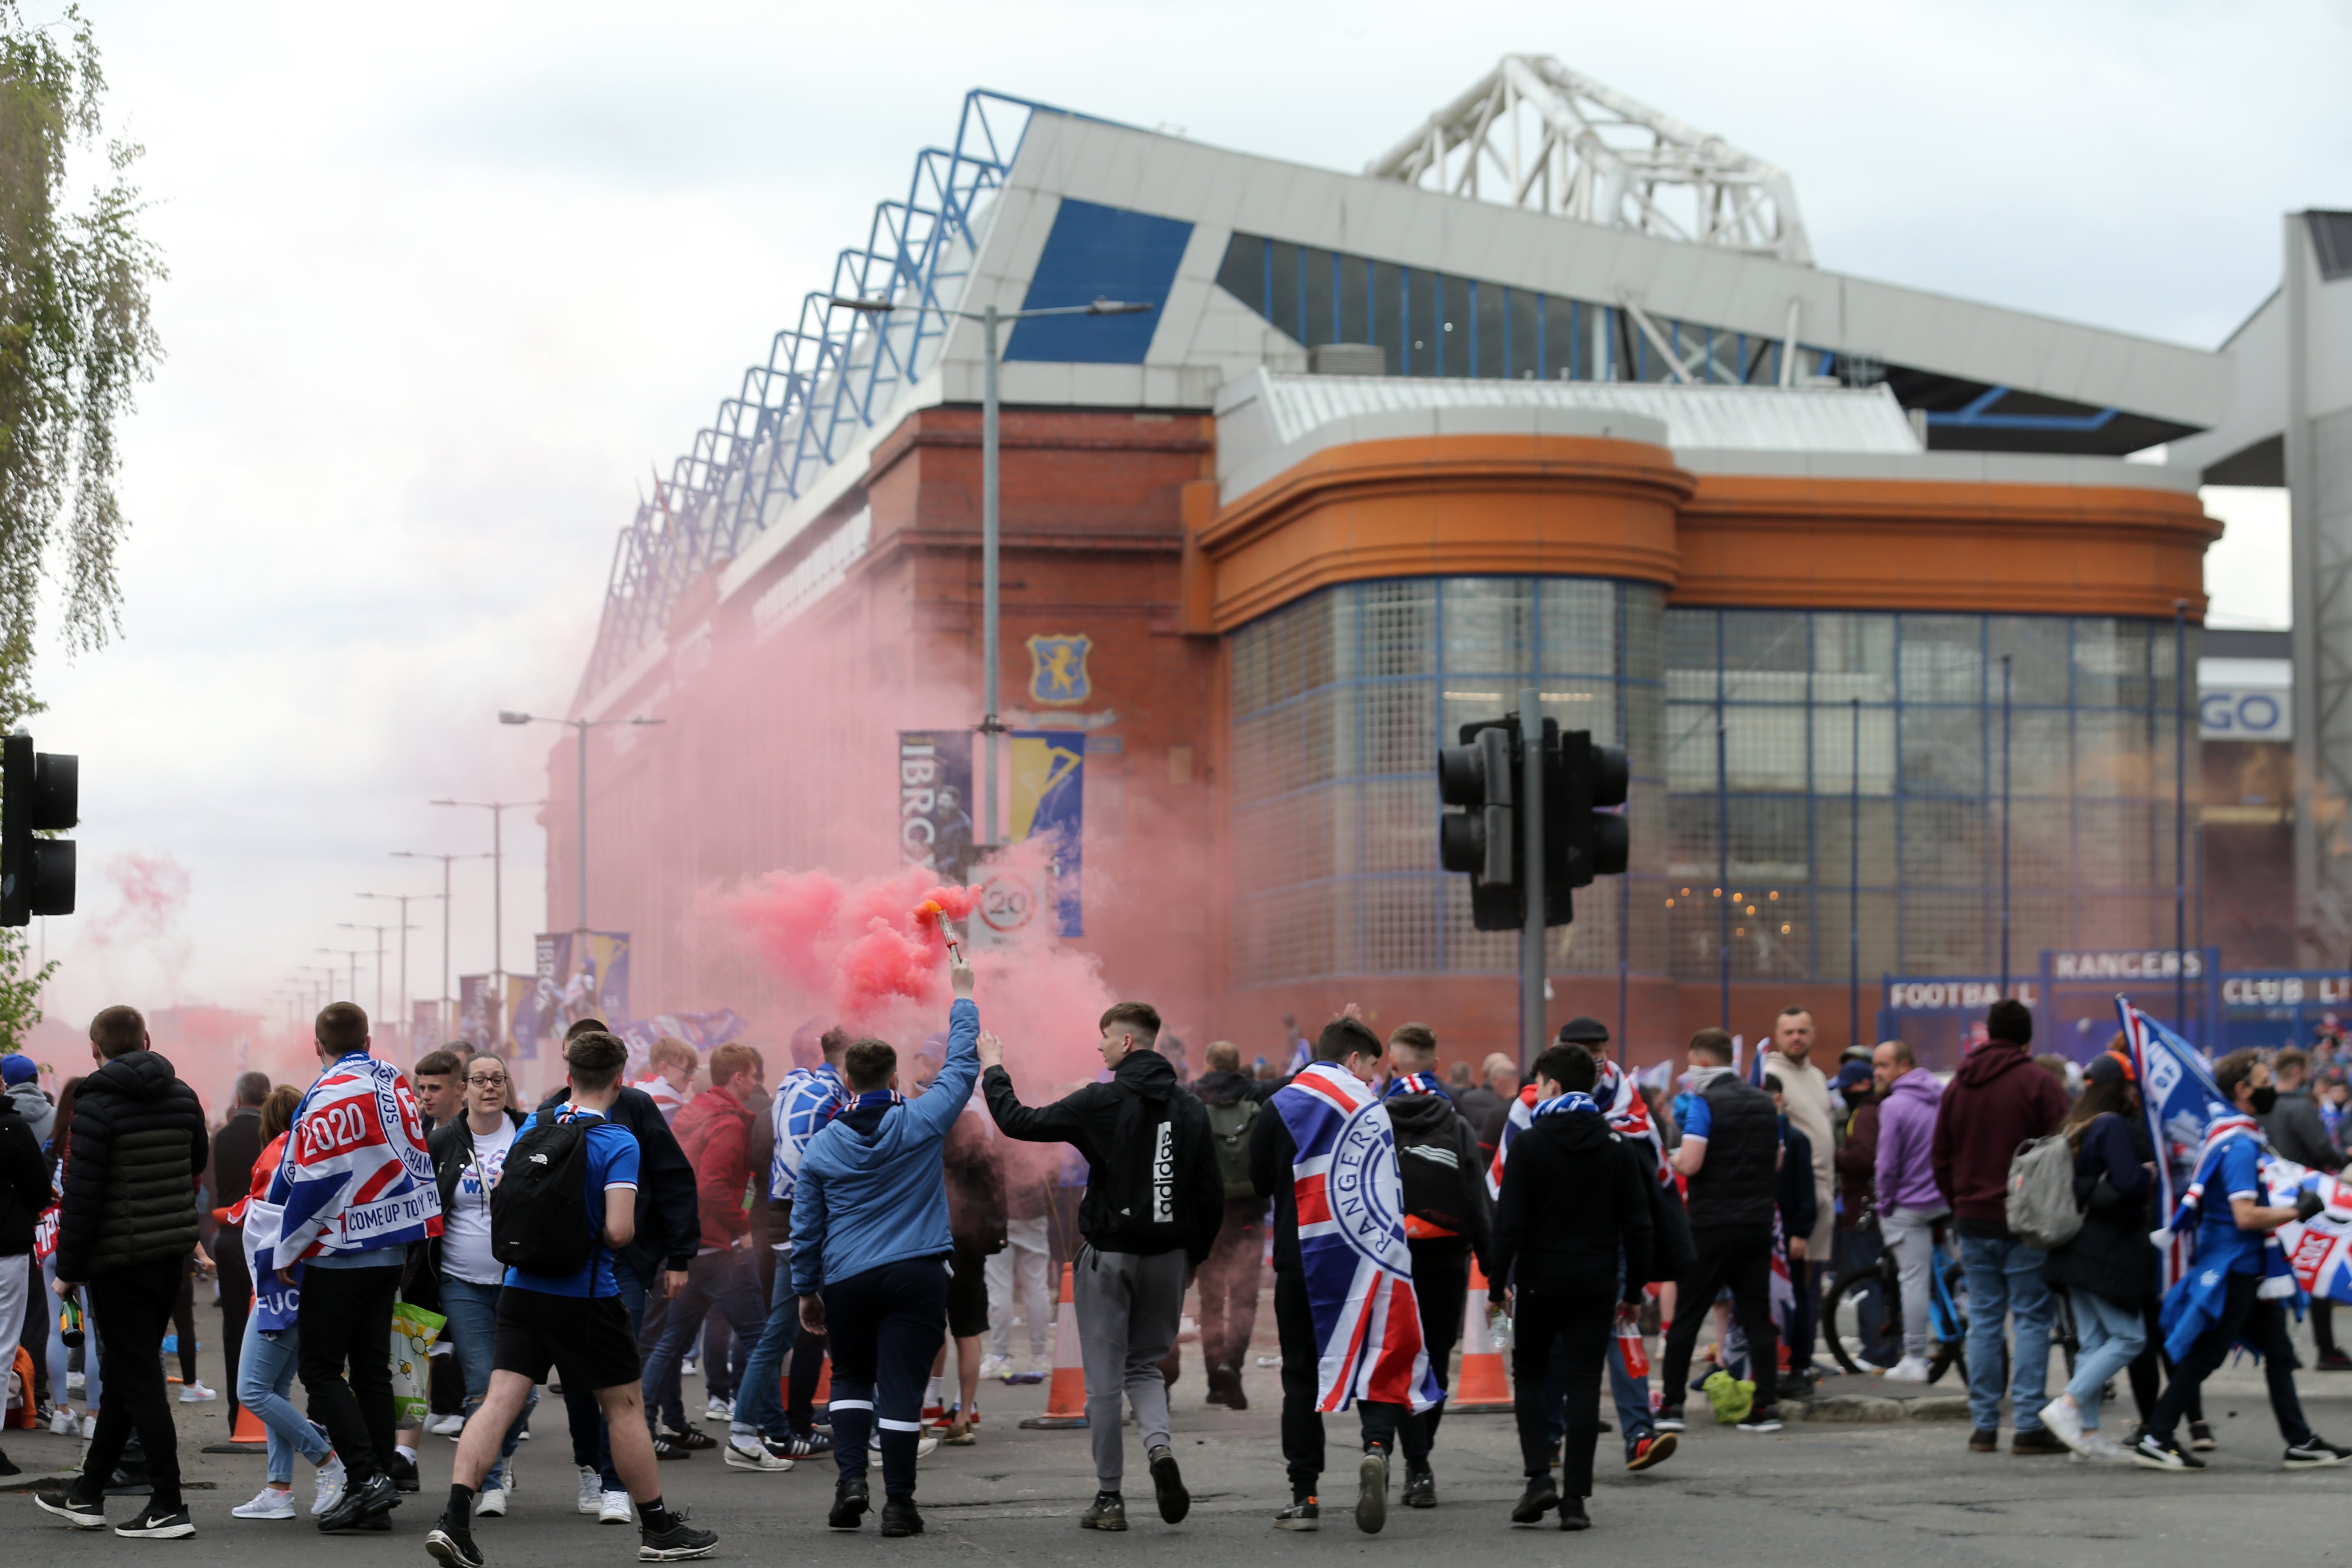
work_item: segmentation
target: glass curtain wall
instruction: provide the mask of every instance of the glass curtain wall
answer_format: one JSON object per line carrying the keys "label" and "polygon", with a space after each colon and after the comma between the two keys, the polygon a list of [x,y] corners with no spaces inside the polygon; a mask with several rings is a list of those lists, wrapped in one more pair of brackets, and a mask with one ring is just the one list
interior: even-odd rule
{"label": "glass curtain wall", "polygon": [[2172,623],[2113,618],[1849,613],[1676,609],[1664,613],[1665,758],[1670,840],[1662,904],[1670,922],[1671,969],[1679,980],[1718,980],[1727,950],[1731,978],[1843,981],[1849,974],[1849,920],[1858,908],[1860,975],[1991,975],[1999,972],[2003,655],[2009,656],[2010,971],[2033,973],[2043,949],[2170,948],[2173,925],[2176,673]]}
{"label": "glass curtain wall", "polygon": [[1576,925],[1554,933],[1556,973],[1664,973],[1667,915],[1663,902],[1666,815],[1661,750],[1660,589],[1647,585],[1559,577],[1388,580],[1331,588],[1249,623],[1233,635],[1234,983],[1248,987],[1330,975],[1508,972],[1517,967],[1517,935],[1473,930],[1466,879],[1439,870],[1434,753],[1466,722],[1503,716],[1526,684],[1538,685],[1547,716],[1632,754],[1632,875],[1578,891]]}

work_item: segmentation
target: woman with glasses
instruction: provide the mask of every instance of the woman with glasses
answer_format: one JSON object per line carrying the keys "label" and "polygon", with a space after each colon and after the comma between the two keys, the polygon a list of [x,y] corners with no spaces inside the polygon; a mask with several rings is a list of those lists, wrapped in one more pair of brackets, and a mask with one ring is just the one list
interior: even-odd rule
{"label": "woman with glasses", "polygon": [[[432,1248],[446,1327],[464,1379],[466,1412],[470,1418],[487,1393],[494,1361],[499,1299],[505,1270],[492,1256],[490,1202],[523,1116],[510,1103],[509,1073],[500,1057],[478,1053],[465,1064],[460,1113],[435,1129],[427,1141],[441,1195],[444,1231]],[[504,1516],[513,1480],[513,1456],[537,1401],[537,1390],[505,1437],[499,1459],[486,1475],[474,1507],[475,1518]]]}

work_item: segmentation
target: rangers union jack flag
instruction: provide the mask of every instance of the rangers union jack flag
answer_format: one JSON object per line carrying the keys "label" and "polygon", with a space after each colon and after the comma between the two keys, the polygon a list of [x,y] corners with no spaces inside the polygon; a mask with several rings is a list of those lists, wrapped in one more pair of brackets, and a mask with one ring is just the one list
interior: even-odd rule
{"label": "rangers union jack flag", "polygon": [[1293,1171],[1301,1261],[1318,1344],[1317,1410],[1342,1411],[1356,1398],[1402,1405],[1421,1413],[1445,1397],[1429,1366],[1414,1291],[1393,1131],[1386,1108],[1372,1089],[1333,1062],[1312,1062],[1269,1102],[1291,1135],[1296,1150]]}
{"label": "rangers union jack flag", "polygon": [[[1674,1177],[1661,1137],[1633,1077],[1613,1062],[1598,1063],[1598,1082],[1591,1096],[1613,1130],[1627,1138],[1648,1142],[1653,1151],[1654,1174],[1662,1186],[1673,1184]],[[1486,1177],[1490,1195],[1498,1198],[1509,1148],[1519,1134],[1530,1126],[1538,1099],[1537,1087],[1531,1083],[1524,1087],[1509,1107]]]}
{"label": "rangers union jack flag", "polygon": [[441,1234],[439,1194],[418,1113],[407,1083],[393,1067],[362,1051],[350,1053],[325,1069],[303,1096],[267,1200],[279,1210],[277,1242],[255,1263],[269,1269],[289,1268],[296,1260],[323,1254],[353,1254],[399,1246]]}

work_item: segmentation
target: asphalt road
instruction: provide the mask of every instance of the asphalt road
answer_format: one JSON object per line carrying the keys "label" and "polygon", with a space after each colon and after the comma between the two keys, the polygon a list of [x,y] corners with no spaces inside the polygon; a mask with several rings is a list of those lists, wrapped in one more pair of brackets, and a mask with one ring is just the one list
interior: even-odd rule
{"label": "asphalt road", "polygon": [[[1906,1568],[2012,1563],[2224,1568],[2256,1552],[2266,1562],[2342,1562],[2352,1469],[2285,1473],[2256,1368],[2234,1366],[2209,1386],[2208,1406],[2223,1444],[2204,1473],[2179,1477],[2055,1458],[1970,1455],[1964,1421],[1790,1425],[1780,1436],[1751,1437],[1712,1426],[1692,1431],[1672,1461],[1640,1477],[1615,1469],[1613,1438],[1603,1436],[1592,1531],[1574,1536],[1507,1524],[1520,1469],[1508,1416],[1456,1415],[1443,1425],[1434,1458],[1442,1506],[1428,1512],[1392,1508],[1385,1532],[1365,1537],[1351,1525],[1353,1417],[1330,1417],[1333,1494],[1323,1531],[1305,1536],[1269,1529],[1272,1512],[1286,1500],[1273,1371],[1250,1370],[1251,1410],[1237,1414],[1202,1404],[1197,1356],[1190,1348],[1175,1400],[1178,1450],[1196,1502],[1181,1527],[1161,1525],[1129,1429],[1130,1532],[1118,1538],[1079,1531],[1075,1520],[1092,1492],[1086,1433],[1020,1431],[1017,1417],[1044,1408],[1044,1387],[982,1385],[980,1445],[940,1451],[922,1467],[927,1535],[900,1542],[829,1533],[822,1523],[834,1474],[830,1458],[778,1476],[726,1469],[712,1452],[661,1467],[668,1498],[721,1537],[715,1562],[861,1562],[879,1555],[988,1563],[1315,1560],[1335,1554],[1429,1564],[1437,1553],[1475,1551],[1497,1563],[1622,1562],[1633,1552],[1662,1563],[1818,1564],[1874,1562]],[[260,1485],[261,1459],[196,1452],[226,1434],[220,1405],[177,1406],[198,1536],[182,1542],[142,1542],[68,1529],[37,1511],[23,1490],[0,1493],[0,1537],[13,1563],[74,1565],[142,1555],[245,1568],[425,1563],[421,1539],[439,1508],[453,1444],[425,1439],[425,1491],[408,1498],[388,1535],[320,1537],[309,1521],[243,1521],[227,1513]],[[635,1532],[579,1517],[560,1400],[542,1402],[509,1517],[478,1522],[476,1537],[493,1567],[634,1562]],[[2303,1374],[2307,1410],[2321,1432],[2352,1437],[2352,1376]],[[9,1431],[4,1447],[29,1474],[74,1463],[75,1439]],[[117,1498],[110,1509],[126,1518],[136,1503]]]}

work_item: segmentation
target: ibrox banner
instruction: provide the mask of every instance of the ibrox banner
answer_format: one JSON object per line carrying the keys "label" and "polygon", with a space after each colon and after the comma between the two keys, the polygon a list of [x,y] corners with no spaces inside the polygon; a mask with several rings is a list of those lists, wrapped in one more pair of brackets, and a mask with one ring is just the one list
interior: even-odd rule
{"label": "ibrox banner", "polygon": [[898,732],[898,821],[902,862],[933,869],[943,880],[964,883],[978,857],[971,809],[972,737],[968,730]]}
{"label": "ibrox banner", "polygon": [[535,1042],[545,1038],[560,1038],[572,1023],[589,1017],[614,1021],[628,1017],[628,957],[630,940],[627,933],[569,932],[540,935],[535,939],[536,975],[514,1009],[511,1034],[518,1042]]}
{"label": "ibrox banner", "polygon": [[1052,839],[1055,847],[1052,873],[1055,935],[1066,937],[1084,936],[1082,896],[1084,732],[1074,730],[1013,731],[1010,733],[1010,842],[1037,837]]}
{"label": "ibrox banner", "polygon": [[458,977],[459,1006],[458,1037],[469,1042],[478,1052],[495,1050],[497,1042],[497,1012],[493,1005],[492,975],[483,974]]}

